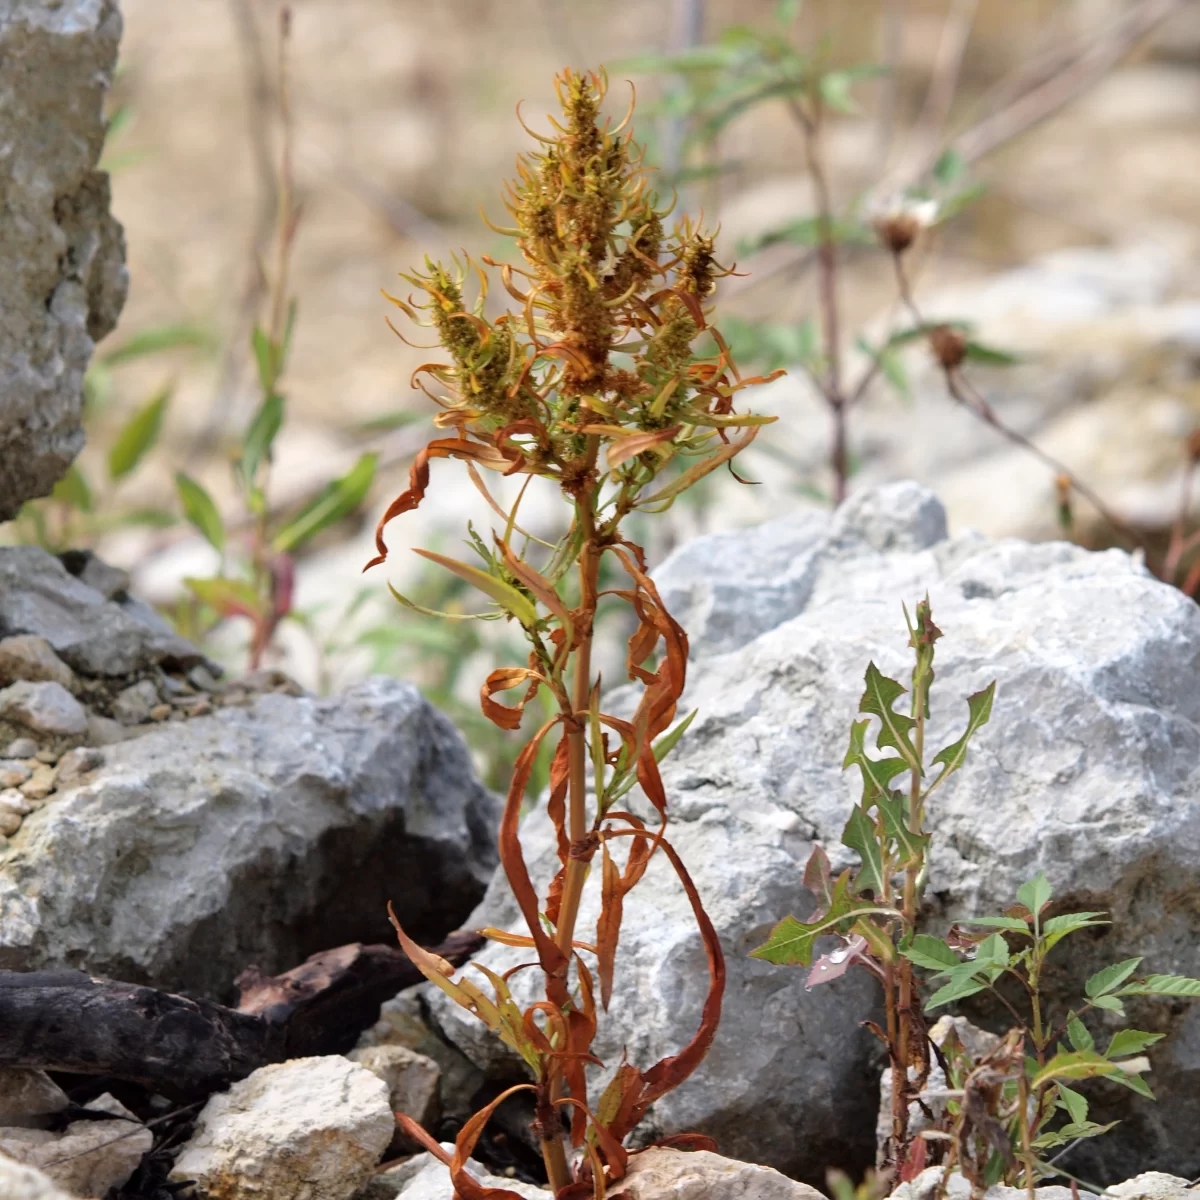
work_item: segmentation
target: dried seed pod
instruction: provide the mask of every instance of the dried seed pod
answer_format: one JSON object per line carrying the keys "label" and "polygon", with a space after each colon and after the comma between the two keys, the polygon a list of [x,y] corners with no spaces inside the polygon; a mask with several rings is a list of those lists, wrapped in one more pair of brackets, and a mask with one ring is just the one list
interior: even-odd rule
{"label": "dried seed pod", "polygon": [[960,366],[966,358],[967,340],[962,332],[947,325],[939,325],[929,331],[929,345],[936,359],[945,370],[953,370]]}

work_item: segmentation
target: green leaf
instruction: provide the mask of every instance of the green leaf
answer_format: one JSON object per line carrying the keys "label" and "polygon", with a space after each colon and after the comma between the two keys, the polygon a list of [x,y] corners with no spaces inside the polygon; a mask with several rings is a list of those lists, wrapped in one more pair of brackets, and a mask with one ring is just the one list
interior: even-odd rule
{"label": "green leaf", "polygon": [[274,549],[284,553],[292,552],[322,531],[355,511],[363,501],[373,481],[378,455],[372,452],[361,457],[352,469],[343,477],[331,483],[276,534],[273,540]]}
{"label": "green leaf", "polygon": [[1068,1039],[1073,1049],[1080,1052],[1092,1052],[1095,1048],[1094,1039],[1081,1020],[1076,1014],[1070,1013],[1066,1028]]}
{"label": "green leaf", "polygon": [[885,832],[895,844],[900,852],[900,858],[905,865],[916,862],[923,862],[930,843],[930,834],[914,834],[908,827],[905,797],[895,792],[878,795],[877,803],[883,818]]}
{"label": "green leaf", "polygon": [[953,949],[940,939],[930,935],[917,934],[907,948],[901,947],[901,953],[918,966],[941,973],[947,972],[963,965],[963,961]]}
{"label": "green leaf", "polygon": [[77,466],[71,465],[64,476],[56,483],[51,493],[51,500],[65,504],[83,513],[91,513],[94,509],[94,501],[92,492],[85,475]]}
{"label": "green leaf", "polygon": [[279,372],[278,351],[265,331],[260,325],[256,325],[252,334],[252,346],[257,366],[260,385],[264,394],[269,395],[274,391]]}
{"label": "green leaf", "polygon": [[790,26],[799,15],[802,5],[802,0],[778,0],[775,11],[775,17],[776,23],[782,26]]}
{"label": "green leaf", "polygon": [[186,518],[218,552],[223,552],[225,544],[225,528],[219,512],[210,495],[204,487],[181,470],[175,474],[176,489]]}
{"label": "green leaf", "polygon": [[989,986],[988,981],[976,978],[972,975],[952,980],[934,993],[924,1007],[927,1012],[941,1006],[976,994]]}
{"label": "green leaf", "polygon": [[1123,1029],[1115,1033],[1105,1053],[1106,1057],[1113,1059],[1140,1053],[1148,1047],[1161,1040],[1166,1035],[1159,1033],[1148,1033],[1132,1029]]}
{"label": "green leaf", "polygon": [[944,187],[951,187],[965,176],[967,168],[966,161],[959,151],[951,147],[944,150],[933,167],[932,172],[933,179],[940,185]]}
{"label": "green leaf", "polygon": [[996,366],[1010,366],[1019,364],[1022,360],[1018,355],[969,339],[965,343],[965,355],[968,360],[984,364]]}
{"label": "green leaf", "polygon": [[861,806],[855,806],[842,834],[842,844],[858,852],[862,862],[854,885],[857,891],[869,890],[878,898],[886,891],[883,875],[882,852],[877,839],[875,823]]}
{"label": "green leaf", "polygon": [[783,965],[811,965],[815,941],[820,937],[837,932],[839,927],[871,914],[879,913],[891,917],[900,915],[893,909],[880,906],[849,894],[849,871],[845,871],[837,880],[829,910],[807,924],[789,916],[778,922],[765,943],[750,953],[752,957]]}
{"label": "green leaf", "polygon": [[1150,995],[1200,997],[1200,979],[1169,975],[1152,975],[1147,978],[1121,988],[1117,995]]}
{"label": "green leaf", "polygon": [[1142,956],[1121,961],[1104,968],[1089,977],[1085,985],[1085,993],[1088,998],[1093,1000],[1113,990],[1126,980],[1141,964]]}
{"label": "green leaf", "polygon": [[107,366],[114,366],[163,351],[184,348],[210,351],[216,348],[217,340],[209,329],[203,326],[187,323],[177,323],[157,326],[132,335],[117,347],[104,353],[99,359]]}
{"label": "green leaf", "polygon": [[1009,948],[1001,933],[995,933],[986,938],[977,948],[973,962],[976,970],[991,968],[1005,969],[1011,963],[1011,956]]}
{"label": "green leaf", "polygon": [[1045,1066],[1035,1073],[1030,1081],[1030,1089],[1035,1092],[1040,1087],[1048,1083],[1064,1079],[1080,1079],[1120,1074],[1119,1070],[1103,1056],[1092,1050],[1081,1050],[1070,1052],[1059,1052]]}
{"label": "green leaf", "polygon": [[860,111],[851,96],[851,88],[860,80],[884,73],[884,68],[877,65],[865,65],[826,73],[819,78],[818,87],[822,99],[827,106],[837,112],[847,115],[857,115]]}
{"label": "green leaf", "polygon": [[893,748],[898,750],[910,768],[922,774],[922,767],[910,737],[915,721],[913,717],[893,711],[893,705],[902,696],[907,694],[906,689],[897,682],[881,674],[872,661],[867,667],[865,678],[866,688],[860,702],[860,711],[880,718],[881,726],[877,739],[878,749]]}
{"label": "green leaf", "polygon": [[1089,1106],[1087,1099],[1081,1094],[1059,1083],[1057,1090],[1057,1102],[1068,1114],[1073,1124],[1079,1125],[1087,1121]]}
{"label": "green leaf", "polygon": [[1017,900],[1034,914],[1036,918],[1049,902],[1052,897],[1052,888],[1044,874],[1040,872],[1034,879],[1023,884],[1019,889],[1017,895]]}
{"label": "green leaf", "polygon": [[989,721],[991,715],[996,685],[994,681],[984,689],[968,697],[969,718],[966,730],[958,740],[946,746],[934,756],[933,764],[943,765],[943,770],[933,785],[935,788],[944,779],[961,766],[965,760],[969,740],[977,730]]}
{"label": "green leaf", "polygon": [[282,425],[284,417],[284,397],[273,392],[265,398],[256,413],[244,437],[241,458],[241,472],[243,480],[248,484],[254,481],[260,464],[269,457],[273,443]]}
{"label": "green leaf", "polygon": [[108,459],[109,478],[115,482],[132,472],[159,437],[166,408],[171,396],[171,388],[167,386],[160,389],[149,402],[135,412],[119,433],[109,452]]}
{"label": "green leaf", "polygon": [[247,582],[220,577],[210,578],[186,578],[182,581],[198,599],[223,617],[239,615],[257,619],[260,606],[260,600],[252,585]]}
{"label": "green leaf", "polygon": [[1107,1010],[1116,1012],[1123,1015],[1125,1010],[1119,999],[1114,996],[1108,995],[1095,997],[1091,1002],[1093,1006]]}
{"label": "green leaf", "polygon": [[535,626],[539,619],[535,605],[525,595],[509,584],[475,567],[424,549],[414,549],[416,553],[442,566],[488,595],[523,626],[527,628]]}
{"label": "green leaf", "polygon": [[1044,949],[1047,952],[1066,936],[1079,929],[1109,924],[1108,920],[1099,918],[1105,918],[1107,914],[1099,912],[1080,912],[1057,916],[1044,922],[1042,926],[1042,935],[1045,940]]}
{"label": "green leaf", "polygon": [[739,241],[737,247],[738,254],[753,254],[777,244],[786,243],[810,248],[821,245],[827,238],[833,245],[860,246],[870,246],[875,244],[876,236],[871,228],[860,221],[849,218],[832,218],[828,223],[817,215],[799,217],[778,227]]}
{"label": "green leaf", "polygon": [[843,770],[858,764],[863,778],[863,802],[869,805],[879,796],[887,793],[892,779],[911,768],[902,758],[891,756],[881,759],[874,759],[868,756],[865,749],[865,736],[870,724],[869,720],[852,722],[849,747],[843,761]]}
{"label": "green leaf", "polygon": [[970,925],[978,925],[1005,929],[1020,933],[1029,934],[1030,930],[1028,923],[1018,918],[1006,916],[992,916],[977,918],[965,918],[960,920],[959,924]]}
{"label": "green leaf", "polygon": [[684,720],[662,735],[653,743],[652,752],[657,762],[661,763],[672,750],[694,720],[699,710],[694,708]]}

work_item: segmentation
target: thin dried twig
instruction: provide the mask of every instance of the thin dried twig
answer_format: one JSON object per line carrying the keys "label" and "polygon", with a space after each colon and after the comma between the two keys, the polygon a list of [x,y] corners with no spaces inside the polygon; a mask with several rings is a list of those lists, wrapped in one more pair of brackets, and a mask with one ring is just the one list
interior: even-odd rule
{"label": "thin dried twig", "polygon": [[954,0],[943,27],[937,53],[924,103],[913,132],[913,141],[919,161],[935,160],[943,143],[954,99],[957,92],[963,62],[977,13],[979,0]]}

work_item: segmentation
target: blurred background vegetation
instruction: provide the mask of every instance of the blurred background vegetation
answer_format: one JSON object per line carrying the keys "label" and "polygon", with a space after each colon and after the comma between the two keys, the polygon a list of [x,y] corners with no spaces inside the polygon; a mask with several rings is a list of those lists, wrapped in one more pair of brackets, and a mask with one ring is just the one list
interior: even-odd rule
{"label": "blurred background vegetation", "polygon": [[[472,682],[496,656],[497,627],[427,621],[394,605],[380,572],[360,577],[374,523],[428,432],[429,402],[408,381],[425,357],[389,332],[380,290],[425,255],[512,253],[478,213],[504,224],[499,190],[528,141],[514,109],[536,130],[553,104],[551,78],[563,65],[609,69],[615,118],[637,86],[636,136],[683,208],[720,227],[720,256],[746,273],[721,284],[717,318],[748,368],[790,370],[752,402],[780,416],[745,462],[761,489],[718,478],[663,523],[648,548],[654,563],[685,537],[828,501],[827,424],[804,374],[820,368],[813,183],[786,83],[794,69],[822,106],[821,146],[838,222],[842,339],[868,356],[884,346],[897,295],[888,256],[874,251],[868,206],[906,184],[937,194],[945,218],[922,246],[915,279],[922,294],[962,294],[1058,250],[1110,250],[1132,279],[1171,277],[1150,299],[1180,309],[1200,295],[1200,16],[1195,5],[1156,0],[492,0],[296,0],[292,7],[286,99],[281,104],[277,0],[122,1],[126,28],[105,156],[128,245],[131,295],[119,328],[99,347],[87,383],[88,447],[54,498],[31,505],[3,536],[92,549],[133,574],[134,586],[237,671],[256,658],[325,689],[378,669],[414,679],[463,726],[493,784],[508,761],[507,737],[480,719]],[[1122,482],[1125,511],[1150,534],[1166,538],[1170,521],[1145,496],[1176,495],[1190,464],[1181,446],[1200,419],[1200,300],[1184,357],[1171,356],[1170,379],[1139,351],[1121,369],[1171,396],[1169,415],[1134,399],[1134,434],[1103,432],[1092,460]],[[897,416],[851,425],[851,468],[869,480],[898,469],[938,486],[945,466],[879,450],[898,428],[909,442],[942,438],[940,408],[925,409],[917,348],[894,344],[876,381]],[[1054,480],[1042,469],[1024,518],[982,481],[962,504],[949,478],[951,520],[995,533],[1054,534]],[[442,548],[466,516],[486,528],[488,513],[464,475],[451,496],[392,526],[391,543]],[[1050,370],[1018,377],[1012,411],[1037,429],[1039,416],[1097,400]],[[472,610],[479,600],[395,553],[387,568],[396,586],[427,607]],[[991,345],[1054,358],[1062,339],[1027,337],[1031,320],[987,328]],[[1100,331],[1076,356],[1112,356],[1113,333]],[[1103,544],[1106,534],[1082,521],[1078,537]],[[247,449],[268,424],[270,455]],[[1167,424],[1161,453],[1150,426]]]}

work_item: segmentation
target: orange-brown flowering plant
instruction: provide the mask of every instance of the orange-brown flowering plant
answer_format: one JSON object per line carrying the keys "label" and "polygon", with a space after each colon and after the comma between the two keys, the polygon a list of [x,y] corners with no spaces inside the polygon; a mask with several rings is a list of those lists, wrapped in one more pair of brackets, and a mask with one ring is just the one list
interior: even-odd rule
{"label": "orange-brown flowering plant", "polygon": [[[411,319],[432,327],[449,360],[420,366],[413,377],[441,409],[434,422],[444,433],[415,456],[408,489],[389,506],[377,529],[378,563],[386,559],[386,524],[422,503],[433,459],[458,459],[503,526],[490,545],[475,537],[478,565],[417,551],[479,587],[495,605],[484,617],[518,623],[530,645],[527,663],[493,670],[480,689],[483,712],[502,729],[517,729],[529,702],[545,688],[555,714],[533,734],[516,761],[500,830],[500,860],[528,927],[521,933],[486,930],[494,940],[531,951],[544,979],[544,996],[522,1012],[510,993],[508,978],[482,968],[492,995],[413,943],[394,919],[402,946],[430,980],[491,1028],[527,1065],[534,1080],[507,1091],[464,1126],[449,1166],[462,1200],[514,1195],[479,1185],[463,1168],[493,1109],[516,1090],[534,1092],[536,1131],[550,1182],[559,1196],[597,1195],[624,1173],[628,1155],[622,1143],[653,1101],[689,1077],[716,1033],[725,977],[721,948],[692,881],[666,836],[668,806],[658,764],[682,731],[672,726],[685,681],[688,642],[647,573],[643,552],[621,529],[629,514],[662,512],[687,488],[732,459],[770,418],[734,412],[736,393],[760,379],[741,379],[706,307],[723,271],[714,260],[713,239],[685,218],[668,233],[625,119],[615,127],[600,114],[606,79],[567,71],[555,80],[564,115],[536,152],[521,158],[506,201],[522,266],[485,260],[517,307],[492,318],[487,314],[487,273],[468,260],[481,285],[473,303],[465,295],[467,271],[426,262],[426,272],[404,276],[420,296],[391,300]],[[587,1091],[598,1012],[611,998],[623,902],[657,852],[667,857],[691,903],[707,952],[710,982],[700,1027],[685,1047],[644,1070],[624,1062],[594,1104]],[[636,711],[626,720],[603,711],[592,659],[594,621],[600,602],[627,604],[637,620],[626,654],[629,678],[642,689]],[[538,895],[523,856],[518,824],[532,765],[544,740],[554,736],[547,812],[556,829],[560,867],[544,898]],[[557,545],[537,540],[518,524],[519,499],[506,511],[485,483],[486,471],[551,480],[570,509],[570,523]],[[581,896],[594,859],[600,860],[601,911],[592,943],[575,936]],[[657,816],[647,824],[621,805],[638,785]],[[607,554],[623,582],[601,589],[599,568]],[[510,706],[497,698],[514,690],[522,697]]]}

